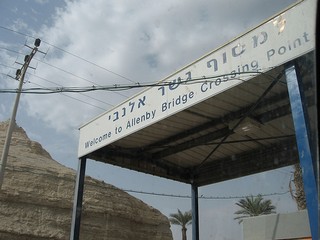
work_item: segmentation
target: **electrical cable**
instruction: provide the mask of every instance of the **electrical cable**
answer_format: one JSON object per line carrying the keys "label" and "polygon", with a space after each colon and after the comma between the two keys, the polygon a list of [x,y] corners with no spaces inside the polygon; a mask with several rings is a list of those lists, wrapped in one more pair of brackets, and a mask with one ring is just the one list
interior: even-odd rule
{"label": "electrical cable", "polygon": [[[102,108],[98,106],[94,105],[90,103],[74,97],[68,95],[62,92],[60,94],[71,99],[75,100],[90,106],[97,108],[101,110],[105,110],[104,111],[107,109],[103,108]],[[29,82],[35,85],[37,85],[41,87],[44,87],[40,85],[35,83]]]}
{"label": "electrical cable", "polygon": [[0,49],[4,50],[15,53],[21,55],[23,54],[15,50],[13,50],[0,46]]}
{"label": "electrical cable", "polygon": [[[78,98],[73,97],[69,95],[65,94],[61,92],[59,93],[64,96],[77,101],[91,106],[105,111],[106,109],[98,106],[91,103],[89,103]],[[105,104],[111,107],[113,106],[113,105],[106,102],[102,101],[101,100],[87,95],[83,93],[78,93],[84,96]],[[28,81],[28,83],[30,83],[38,86],[42,88],[40,89],[47,89],[47,88],[39,84]],[[47,81],[52,83],[54,83],[49,80],[47,80],[38,76],[34,76],[41,79],[45,81]],[[12,77],[10,75],[0,72],[0,74],[8,76]],[[34,74],[29,73],[26,74],[31,75],[33,75]],[[0,92],[1,94],[1,89]]]}
{"label": "electrical cable", "polygon": [[[112,107],[113,105],[109,103],[96,98],[91,96],[89,96],[85,94],[80,92],[79,94],[91,99],[109,106]],[[62,87],[62,85],[55,83],[52,81],[46,79],[42,77],[29,73],[28,74],[45,81],[59,86]],[[28,81],[30,83],[37,85],[41,87],[43,87],[43,86],[36,84],[32,82]],[[78,100],[82,102],[82,100],[74,98],[72,98]],[[101,108],[96,106],[96,107],[101,109]],[[67,95],[65,96],[70,96],[68,95]]]}
{"label": "electrical cable", "polygon": [[[100,90],[109,91],[122,91],[137,88],[154,87],[167,86],[171,86],[172,84],[187,85],[203,83],[214,82],[221,84],[221,83],[231,81],[240,81],[244,82],[244,80],[239,77],[231,79],[225,80],[220,80],[221,77],[230,75],[234,75],[234,73],[226,74],[214,76],[210,76],[208,77],[204,76],[185,80],[181,79],[179,83],[173,83],[169,81],[156,82],[150,83],[139,83],[134,85],[118,84],[103,86],[74,87],[44,88],[46,89],[40,88],[25,88],[21,90],[21,93],[36,94],[48,94],[65,92],[74,93],[96,91]],[[240,72],[236,75],[241,75],[248,74],[254,76],[258,74],[263,74],[259,71],[251,71],[249,72]],[[0,93],[17,93],[17,89],[0,89]],[[218,80],[209,80],[211,79],[220,79]]]}
{"label": "electrical cable", "polygon": [[[27,73],[25,74],[33,76],[42,80],[53,84],[58,86],[62,87],[62,85],[60,85],[54,82],[44,78],[31,73]],[[95,101],[103,103],[111,107],[114,106],[111,104],[106,102],[91,96],[89,96],[83,93],[79,93],[82,95],[88,98],[95,100]],[[39,86],[43,89],[45,89],[49,90],[49,88],[45,87],[35,83],[28,81],[26,82],[31,83]],[[5,67],[14,69],[16,68],[0,63],[0,65],[5,66]],[[87,103],[79,99],[72,97],[69,98],[71,98],[87,104]],[[10,77],[12,78],[14,78],[9,75],[1,72],[2,75],[5,75]],[[91,104],[88,104],[101,109],[103,109],[99,107]],[[69,96],[65,94],[62,95],[66,96],[69,97]],[[104,107],[103,110],[105,110]],[[1,93],[1,89],[0,91]]]}
{"label": "electrical cable", "polygon": [[[249,196],[254,196],[252,197],[261,196],[279,196],[284,195],[290,193],[289,189],[288,191],[280,192],[257,194],[252,194],[240,196],[207,196],[201,195],[197,198],[207,200],[224,200],[243,199]],[[38,175],[42,176],[51,177],[55,177],[55,172],[42,169],[37,169],[35,168],[31,169],[28,167],[20,167],[7,165],[6,169],[10,171],[16,172],[20,172],[24,173],[27,172]],[[132,193],[148,195],[160,197],[181,198],[187,199],[191,199],[191,195],[183,195],[164,193],[160,193],[144,191],[129,189],[118,188],[111,185],[109,185],[117,189],[121,190],[125,192]],[[70,175],[71,176],[64,176],[63,178],[63,175],[59,177],[65,180],[74,182],[74,178]],[[90,185],[92,186],[104,188],[106,186],[104,185],[98,185],[90,182],[86,182],[86,186]],[[104,183],[104,181],[102,181],[98,180],[94,179],[99,182]]]}
{"label": "electrical cable", "polygon": [[[34,59],[48,66],[56,69],[60,71],[70,75],[76,78],[80,79],[89,83],[91,83],[98,86],[102,86],[90,80],[83,77],[77,75],[71,72],[56,66],[42,60],[35,58]],[[0,47],[0,49],[8,51],[19,54],[20,55],[24,55],[24,54],[17,51],[2,47]],[[127,96],[117,92],[116,94],[117,94],[123,97],[127,97]],[[0,64],[3,65],[5,64]],[[56,85],[58,85],[57,83]]]}
{"label": "electrical cable", "polygon": [[[124,79],[133,83],[136,82],[131,79],[115,72],[107,68],[101,66],[95,63],[77,55],[63,49],[50,43],[46,41],[42,40],[42,42],[61,51],[79,59],[94,66],[106,71],[114,75]],[[5,30],[10,31],[23,36],[31,38],[36,39],[36,37],[20,32],[6,27],[0,25],[0,29],[1,28]]]}
{"label": "electrical cable", "polygon": [[[289,191],[274,193],[262,194],[243,196],[206,196],[202,195],[198,197],[199,199],[210,200],[224,200],[241,199],[245,198],[249,196],[257,197],[258,196],[276,196],[288,194],[291,191],[287,190]],[[186,198],[191,199],[191,196],[189,195],[178,195],[174,194],[158,193],[141,191],[124,189],[120,189],[120,190],[131,193],[135,193],[149,195],[165,197],[182,198]]]}

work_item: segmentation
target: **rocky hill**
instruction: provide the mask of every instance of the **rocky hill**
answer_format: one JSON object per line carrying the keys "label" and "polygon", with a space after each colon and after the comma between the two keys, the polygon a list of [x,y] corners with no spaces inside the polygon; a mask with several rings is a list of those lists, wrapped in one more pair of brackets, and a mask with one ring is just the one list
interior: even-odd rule
{"label": "rocky hill", "polygon": [[[65,167],[53,160],[48,152],[38,143],[30,140],[24,130],[17,126],[13,133],[3,185],[0,191],[0,239],[20,240],[63,239],[69,239],[72,212],[75,177],[75,171]],[[86,176],[80,239],[137,240],[173,240],[168,219],[157,210],[113,186]],[[0,122],[0,153],[2,153],[7,125],[7,122]]]}

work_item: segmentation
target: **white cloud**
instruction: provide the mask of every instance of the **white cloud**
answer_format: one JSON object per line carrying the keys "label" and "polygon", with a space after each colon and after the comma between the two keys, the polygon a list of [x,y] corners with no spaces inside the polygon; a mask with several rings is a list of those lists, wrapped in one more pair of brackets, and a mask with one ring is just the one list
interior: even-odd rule
{"label": "white cloud", "polygon": [[28,29],[28,25],[25,21],[20,18],[19,18],[15,20],[14,20],[13,24],[9,27],[15,31],[24,31]]}
{"label": "white cloud", "polygon": [[48,0],[33,0],[37,3],[42,4],[46,4],[50,1]]}
{"label": "white cloud", "polygon": [[[137,82],[156,81],[161,79],[246,30],[246,26],[256,24],[277,11],[273,10],[268,10],[272,4],[265,4],[258,1],[247,0],[246,2],[214,1],[205,0],[201,1],[176,1],[166,0],[157,2],[136,0],[128,2],[123,0],[105,1],[101,0],[91,1],[78,0],[80,1],[66,1],[65,7],[56,9],[50,26],[43,26],[40,31],[32,30],[43,39],[40,50],[45,51],[49,50],[44,60],[55,68],[37,61],[36,59],[42,59],[42,54],[38,52],[30,66],[37,66],[37,70],[27,72],[34,73],[39,77],[29,76],[25,78],[30,81],[25,87],[54,86],[72,86],[108,85]],[[117,93],[107,92],[96,92],[81,94],[29,95],[21,98],[29,116],[40,119],[56,130],[62,132],[75,129],[80,125],[118,103],[126,99],[133,91]],[[28,29],[25,19],[18,18],[13,21],[12,30],[21,31]],[[68,52],[101,66],[97,67],[76,57]],[[106,68],[127,78],[132,82],[111,73]],[[263,11],[251,11],[252,7],[260,10],[261,6],[265,7]],[[14,75],[14,71],[6,68],[4,71]],[[15,62],[12,58],[8,61],[9,54],[4,62]],[[5,85],[15,86],[14,80]],[[51,45],[58,46],[66,51],[61,51]],[[35,4],[30,11],[38,11]],[[37,1],[42,4],[47,1]]]}
{"label": "white cloud", "polygon": [[[105,1],[101,0],[93,1],[78,0],[80,1],[67,1],[65,9],[57,9],[52,26],[48,27],[44,26],[41,31],[43,42],[40,48],[45,51],[50,48],[45,61],[72,74],[68,74],[54,68],[39,63],[36,74],[41,77],[64,86],[80,86],[117,84],[130,82],[107,71],[79,59],[44,43],[47,42],[114,72],[118,73],[136,82],[154,81],[159,80],[194,60],[245,30],[246,24],[257,21],[258,17],[265,19],[262,15],[254,15],[249,7],[256,5],[255,1],[250,0],[245,3],[231,3],[227,1],[162,1]],[[107,103],[105,104],[80,94],[72,94],[71,97],[79,99],[79,101],[59,95],[49,96],[34,95],[25,98],[29,115],[40,118],[57,130],[63,131],[81,124],[109,107],[125,99],[125,97],[109,92],[95,92],[88,95]],[[52,86],[52,84],[30,76],[30,81],[45,86]],[[16,26],[26,27],[19,19]],[[36,57],[41,58],[39,52]],[[90,105],[97,105],[96,109]],[[271,13],[265,13],[268,17]],[[128,96],[126,92],[121,93]],[[89,103],[84,105],[83,101]]]}

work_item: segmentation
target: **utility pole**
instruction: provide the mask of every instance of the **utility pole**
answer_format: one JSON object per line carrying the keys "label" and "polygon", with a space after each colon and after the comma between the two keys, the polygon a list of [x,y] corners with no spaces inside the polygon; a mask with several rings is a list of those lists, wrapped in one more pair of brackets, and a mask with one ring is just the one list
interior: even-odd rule
{"label": "utility pole", "polygon": [[32,49],[30,55],[26,55],[24,59],[24,63],[21,68],[16,71],[16,80],[19,80],[19,84],[13,109],[11,118],[9,124],[5,141],[4,147],[1,158],[0,167],[0,189],[1,191],[3,181],[5,168],[6,166],[9,149],[11,141],[12,135],[13,130],[16,124],[16,115],[22,89],[22,84],[23,86],[25,74],[33,57],[36,53],[38,51],[38,47],[40,46],[41,41],[40,39],[36,39],[34,45],[33,49],[32,47],[27,46]]}

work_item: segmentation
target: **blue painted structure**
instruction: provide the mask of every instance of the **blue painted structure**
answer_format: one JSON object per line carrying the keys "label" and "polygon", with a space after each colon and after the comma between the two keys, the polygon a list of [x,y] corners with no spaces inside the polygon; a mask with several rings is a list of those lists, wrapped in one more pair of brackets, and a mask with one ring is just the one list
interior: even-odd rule
{"label": "blue painted structure", "polygon": [[296,137],[297,146],[299,155],[300,165],[302,169],[304,186],[305,193],[311,232],[312,236],[312,239],[318,239],[318,210],[318,193],[316,179],[316,169],[313,167],[316,166],[316,158],[312,156],[311,145],[310,139],[311,139],[309,124],[307,114],[305,98],[303,89],[301,76],[298,68],[296,64],[291,63],[286,66],[285,72],[287,80],[287,84],[290,102]]}
{"label": "blue painted structure", "polygon": [[198,188],[196,185],[192,184],[191,186],[192,198],[192,240],[199,240],[199,218],[198,201]]}

